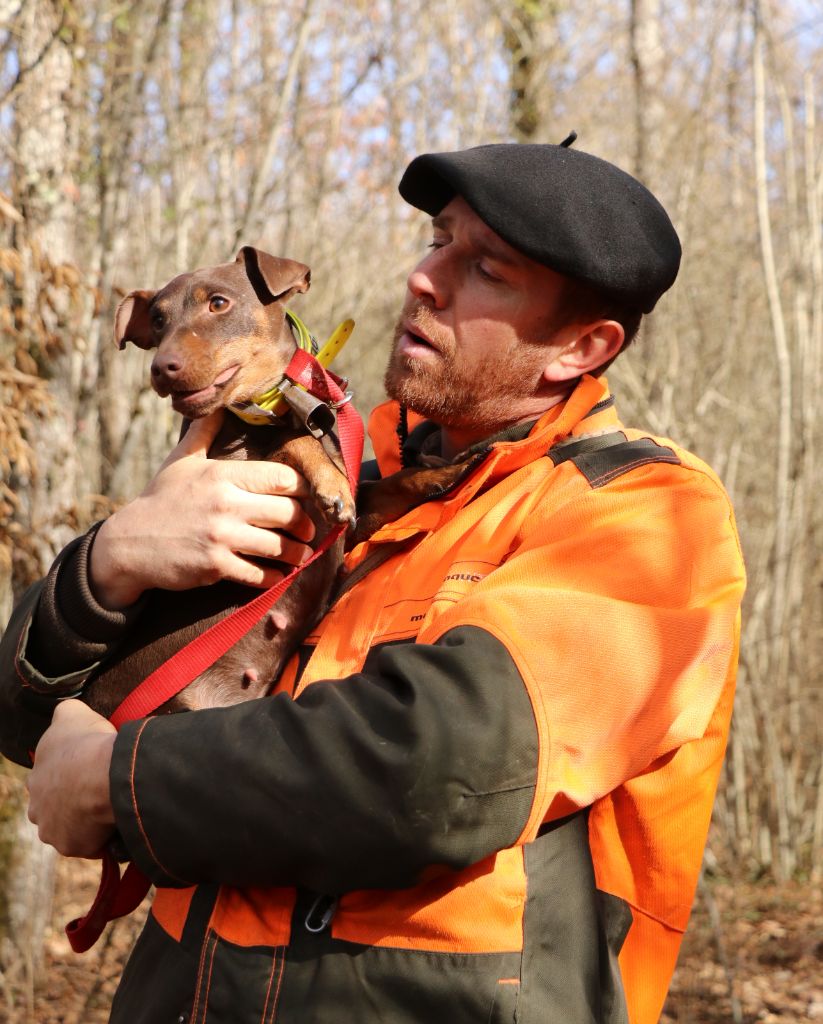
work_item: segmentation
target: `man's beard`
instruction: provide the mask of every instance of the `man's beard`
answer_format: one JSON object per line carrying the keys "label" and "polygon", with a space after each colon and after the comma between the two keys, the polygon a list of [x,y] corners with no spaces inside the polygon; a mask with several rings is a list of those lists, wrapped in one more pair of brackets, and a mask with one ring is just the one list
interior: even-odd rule
{"label": "man's beard", "polygon": [[[469,376],[458,366],[454,352],[443,346],[439,347],[437,360],[424,360],[403,356],[398,347],[400,338],[407,331],[402,317],[395,327],[392,351],[384,378],[385,387],[389,396],[426,418],[447,426],[465,426],[466,414],[476,402],[477,383],[476,374]],[[411,318],[412,326],[416,323],[427,335],[438,337],[435,324],[424,323],[425,315],[420,312]]]}
{"label": "man's beard", "polygon": [[[491,355],[469,367],[461,365],[460,352],[455,347],[452,337],[443,337],[442,329],[426,307],[416,304],[406,309],[395,327],[393,347],[384,379],[387,394],[413,411],[442,426],[495,433],[516,420],[512,412],[513,403],[529,392],[538,376],[535,346],[524,341],[510,350]],[[437,360],[408,358],[399,352],[398,343],[406,328],[406,322],[434,340],[439,354]]]}

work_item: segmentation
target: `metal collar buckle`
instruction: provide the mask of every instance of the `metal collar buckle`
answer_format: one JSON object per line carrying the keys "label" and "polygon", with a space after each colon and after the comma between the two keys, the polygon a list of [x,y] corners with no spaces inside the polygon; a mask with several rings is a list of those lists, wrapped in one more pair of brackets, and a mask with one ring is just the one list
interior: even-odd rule
{"label": "metal collar buckle", "polygon": [[[343,398],[336,402],[329,403],[330,408],[337,410],[351,402],[353,398],[353,392],[349,391],[346,391]],[[344,382],[345,385],[348,382]]]}

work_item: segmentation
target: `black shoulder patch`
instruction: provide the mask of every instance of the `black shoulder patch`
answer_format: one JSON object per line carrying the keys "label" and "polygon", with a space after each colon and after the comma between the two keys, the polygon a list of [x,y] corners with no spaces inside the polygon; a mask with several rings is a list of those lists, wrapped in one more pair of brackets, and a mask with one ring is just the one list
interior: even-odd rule
{"label": "black shoulder patch", "polygon": [[556,466],[571,460],[594,488],[601,487],[634,468],[652,463],[680,464],[680,459],[672,449],[659,444],[650,438],[645,438],[629,441],[622,432],[613,432],[566,444],[551,450],[547,453]]}

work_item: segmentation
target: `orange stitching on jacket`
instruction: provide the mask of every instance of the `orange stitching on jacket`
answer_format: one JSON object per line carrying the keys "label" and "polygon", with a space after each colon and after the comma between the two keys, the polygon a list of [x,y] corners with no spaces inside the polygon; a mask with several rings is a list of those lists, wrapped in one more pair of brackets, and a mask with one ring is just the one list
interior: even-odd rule
{"label": "orange stitching on jacket", "polygon": [[280,971],[277,977],[277,986],[274,990],[274,1000],[271,1005],[271,1016],[269,1019],[269,1024],[274,1024],[274,1015],[277,1011],[277,1001],[280,995],[280,986],[283,985],[283,977],[286,972],[286,951],[280,957]]}
{"label": "orange stitching on jacket", "polygon": [[195,985],[195,998],[192,1010],[192,1024],[196,1024],[197,1013],[199,1008],[203,975],[207,952],[212,934],[209,930],[207,933],[201,948],[200,960],[199,964],[198,973]]}
{"label": "orange stitching on jacket", "polygon": [[214,933],[211,951],[211,955],[209,961],[208,977],[207,977],[203,1007],[203,1021],[205,1021],[208,1010],[208,1001],[210,989],[210,985],[213,972],[213,965],[218,941],[218,937]]}
{"label": "orange stitching on jacket", "polygon": [[145,719],[140,727],[134,741],[130,766],[129,781],[133,808],[139,829],[147,851],[159,868],[168,876],[187,885],[192,885],[190,881],[179,877],[165,867],[156,856],[143,824],[137,802],[134,778],[138,745],[143,732],[151,719]]}
{"label": "orange stitching on jacket", "polygon": [[[394,630],[376,635],[373,639],[371,650],[377,647],[382,643],[385,643],[400,639],[417,637],[416,636],[420,630],[412,627],[402,630]],[[415,622],[415,626],[419,626],[425,617],[424,615],[419,622]]]}
{"label": "orange stitching on jacket", "polygon": [[263,1012],[261,1019],[261,1024],[266,1024],[266,1018],[268,1013],[269,999],[271,993],[271,989],[275,971],[277,964],[277,953],[276,949],[272,951],[272,963],[265,996]]}

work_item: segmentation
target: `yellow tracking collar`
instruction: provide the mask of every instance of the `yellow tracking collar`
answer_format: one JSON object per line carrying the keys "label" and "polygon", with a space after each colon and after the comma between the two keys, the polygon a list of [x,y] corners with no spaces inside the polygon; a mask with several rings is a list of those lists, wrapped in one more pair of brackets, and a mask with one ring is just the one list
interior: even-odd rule
{"label": "yellow tracking collar", "polygon": [[[292,328],[299,348],[313,354],[322,367],[328,367],[344,346],[352,334],[355,324],[353,320],[349,318],[340,323],[324,345],[318,350],[317,342],[304,323],[296,314],[286,309],[286,317]],[[284,379],[264,393],[257,395],[251,402],[241,406],[233,405],[229,407],[232,412],[245,422],[254,425],[263,425],[272,423],[273,419],[285,415],[290,407],[283,396]]]}

